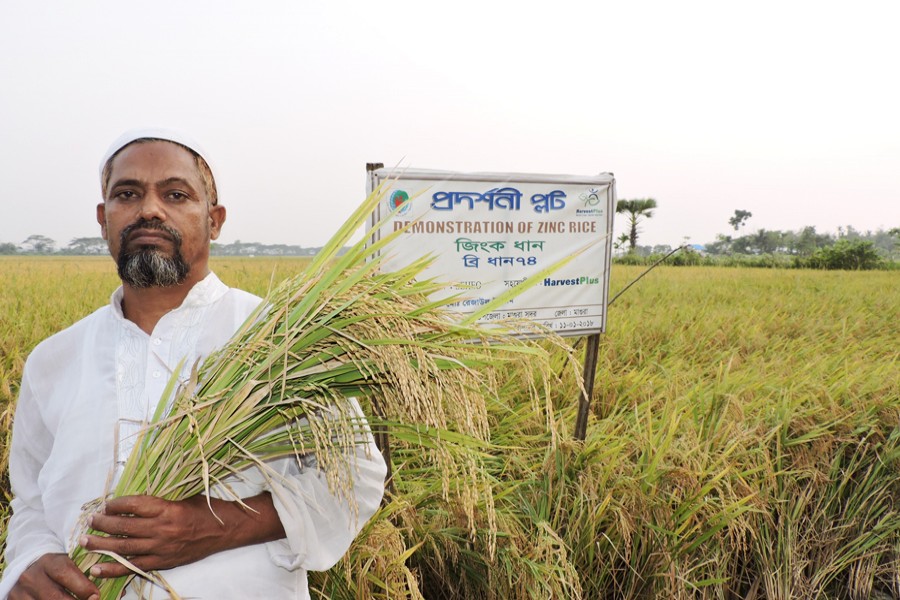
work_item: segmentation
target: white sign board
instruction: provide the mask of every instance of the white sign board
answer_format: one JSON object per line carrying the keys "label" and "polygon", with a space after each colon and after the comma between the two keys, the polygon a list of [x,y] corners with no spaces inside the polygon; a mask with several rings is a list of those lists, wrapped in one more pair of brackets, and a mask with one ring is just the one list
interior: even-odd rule
{"label": "white sign board", "polygon": [[[369,192],[382,183],[386,188],[385,200],[371,216],[368,233],[376,240],[404,226],[407,230],[383,251],[387,256],[383,269],[399,269],[428,253],[436,258],[425,275],[451,283],[448,294],[463,294],[450,308],[469,314],[505,291],[567,256],[580,252],[571,261],[506,305],[480,319],[484,322],[509,318],[533,320],[565,336],[599,333],[605,330],[616,180],[608,173],[590,177],[505,173],[467,173],[408,169],[397,172],[382,168],[370,171]],[[385,220],[380,229],[375,226]]]}

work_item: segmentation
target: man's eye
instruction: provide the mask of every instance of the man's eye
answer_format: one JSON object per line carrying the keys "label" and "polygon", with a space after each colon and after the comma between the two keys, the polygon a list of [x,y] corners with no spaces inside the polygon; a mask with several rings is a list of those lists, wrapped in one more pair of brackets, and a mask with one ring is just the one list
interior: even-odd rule
{"label": "man's eye", "polygon": [[127,200],[131,199],[136,198],[136,194],[130,190],[124,190],[116,192],[115,197],[119,199]]}
{"label": "man's eye", "polygon": [[177,191],[173,191],[168,194],[168,199],[175,201],[184,201],[189,197],[185,194]]}

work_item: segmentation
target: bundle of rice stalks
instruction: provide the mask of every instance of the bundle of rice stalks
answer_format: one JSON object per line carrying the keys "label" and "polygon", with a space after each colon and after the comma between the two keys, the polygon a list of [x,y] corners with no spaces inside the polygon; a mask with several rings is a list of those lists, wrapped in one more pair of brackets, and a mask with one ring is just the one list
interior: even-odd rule
{"label": "bundle of rice stalks", "polygon": [[[301,275],[286,281],[273,290],[226,347],[193,368],[189,382],[171,382],[152,422],[145,426],[112,496],[148,494],[175,501],[206,492],[243,469],[272,459],[313,453],[333,492],[352,504],[353,447],[360,442],[363,424],[349,399],[358,398],[369,407],[371,427],[391,426],[394,434],[416,439],[443,477],[444,495],[455,494],[474,528],[476,506],[487,507],[490,536],[496,534],[488,479],[479,464],[479,447],[489,438],[485,398],[497,397],[495,369],[510,360],[528,360],[536,371],[550,371],[545,349],[517,340],[496,328],[484,329],[475,321],[531,286],[525,282],[463,320],[445,308],[458,298],[432,299],[449,284],[418,278],[430,261],[426,257],[397,272],[381,273],[379,254],[401,230],[369,246],[364,239],[338,255],[384,195],[376,191],[362,204]],[[96,581],[104,599],[116,598],[130,578]],[[76,547],[73,557],[85,572],[103,557]],[[539,282],[552,267],[530,279]]]}

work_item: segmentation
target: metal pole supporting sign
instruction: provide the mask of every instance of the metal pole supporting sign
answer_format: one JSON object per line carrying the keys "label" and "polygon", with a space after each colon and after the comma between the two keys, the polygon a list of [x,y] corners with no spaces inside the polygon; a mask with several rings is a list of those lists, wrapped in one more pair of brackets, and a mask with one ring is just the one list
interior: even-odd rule
{"label": "metal pole supporting sign", "polygon": [[584,388],[582,396],[580,399],[575,427],[574,438],[579,441],[584,441],[586,437],[587,423],[590,412],[591,399],[593,394],[595,376],[598,360],[598,354],[600,338],[600,333],[587,336],[583,373],[583,382]]}

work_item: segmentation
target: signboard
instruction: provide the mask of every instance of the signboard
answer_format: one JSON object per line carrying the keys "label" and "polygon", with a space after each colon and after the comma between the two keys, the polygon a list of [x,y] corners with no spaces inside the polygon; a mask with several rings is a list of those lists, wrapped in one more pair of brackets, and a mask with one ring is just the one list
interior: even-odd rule
{"label": "signboard", "polygon": [[429,253],[436,258],[424,275],[451,283],[447,295],[461,293],[463,297],[449,307],[469,315],[505,291],[568,256],[576,255],[571,261],[498,310],[483,316],[482,322],[511,318],[532,320],[568,337],[605,331],[616,180],[608,172],[594,177],[505,173],[466,173],[411,169],[395,171],[377,167],[369,172],[369,191],[382,184],[386,189],[385,199],[371,217],[368,234],[375,240],[405,226],[406,230],[386,248],[385,270],[398,269]]}

